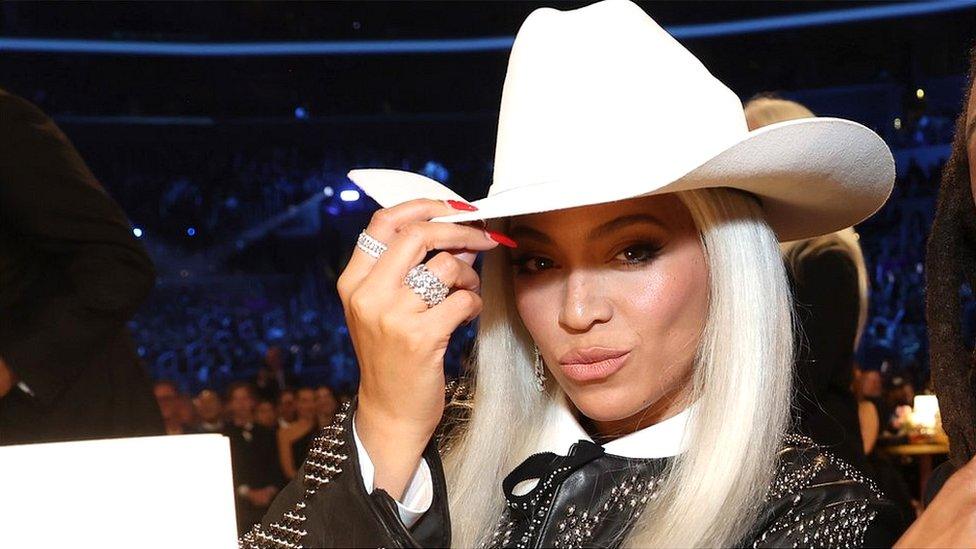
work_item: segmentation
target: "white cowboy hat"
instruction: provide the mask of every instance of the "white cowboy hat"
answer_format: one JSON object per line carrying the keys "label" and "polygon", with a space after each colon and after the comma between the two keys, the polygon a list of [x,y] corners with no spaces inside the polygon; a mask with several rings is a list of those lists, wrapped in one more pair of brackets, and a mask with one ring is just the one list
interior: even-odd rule
{"label": "white cowboy hat", "polygon": [[[748,191],[760,199],[768,222],[782,241],[811,237],[849,227],[869,217],[881,207],[893,189],[895,164],[890,151],[878,134],[855,122],[827,117],[789,120],[749,132],[740,99],[704,67],[702,63],[630,0],[606,0],[568,12],[543,7],[532,12],[519,29],[511,52],[502,94],[492,183],[486,197],[471,202],[479,210],[432,219],[443,223],[489,219],[611,202],[641,196],[712,187],[730,187]],[[465,200],[439,183],[416,173],[384,169],[355,169],[347,176],[384,208],[415,198]]]}

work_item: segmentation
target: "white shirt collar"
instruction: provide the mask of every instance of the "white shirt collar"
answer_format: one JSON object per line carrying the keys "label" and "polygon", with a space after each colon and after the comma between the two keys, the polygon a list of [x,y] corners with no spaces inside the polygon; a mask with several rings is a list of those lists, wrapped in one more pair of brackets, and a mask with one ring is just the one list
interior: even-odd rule
{"label": "white shirt collar", "polygon": [[[603,445],[606,453],[622,457],[643,459],[671,457],[681,453],[686,447],[688,438],[687,434],[689,421],[697,404],[693,403],[678,414],[662,421],[611,441]],[[547,427],[539,442],[538,452],[551,452],[566,456],[571,445],[580,440],[592,441],[576,418],[566,396],[562,395],[559,399],[557,406],[552,407],[546,420]]]}

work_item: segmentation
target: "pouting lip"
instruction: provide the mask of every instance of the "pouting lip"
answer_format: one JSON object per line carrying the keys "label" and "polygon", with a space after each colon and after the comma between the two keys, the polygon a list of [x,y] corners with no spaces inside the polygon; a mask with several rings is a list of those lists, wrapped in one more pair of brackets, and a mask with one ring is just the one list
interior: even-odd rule
{"label": "pouting lip", "polygon": [[630,352],[630,349],[616,349],[601,347],[590,347],[586,348],[578,348],[570,350],[559,359],[560,364],[566,365],[577,364],[590,364],[612,359],[622,356]]}

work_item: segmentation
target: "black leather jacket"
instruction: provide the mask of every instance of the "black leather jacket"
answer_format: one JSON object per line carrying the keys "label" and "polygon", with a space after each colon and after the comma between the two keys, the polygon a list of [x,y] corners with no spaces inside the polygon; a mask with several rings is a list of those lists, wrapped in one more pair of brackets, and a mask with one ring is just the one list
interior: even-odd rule
{"label": "black leather jacket", "polygon": [[[437,443],[433,440],[424,452],[433,480],[434,495],[431,507],[409,531],[400,520],[395,501],[381,488],[368,495],[362,482],[351,424],[351,413],[347,405],[337,416],[333,425],[321,431],[297,477],[279,494],[261,523],[239,540],[241,549],[277,549],[307,547],[447,547],[451,545],[449,509]],[[508,504],[487,547],[619,547],[647,502],[657,496],[657,488],[668,459],[633,459],[606,454],[601,446],[584,440],[574,444],[566,457],[547,452],[530,456],[502,482]],[[736,545],[760,547],[835,546],[890,546],[905,528],[897,511],[880,493],[871,480],[804,437],[788,435],[782,447],[777,474],[749,536]],[[512,490],[521,480],[541,478],[535,488],[519,497]]]}

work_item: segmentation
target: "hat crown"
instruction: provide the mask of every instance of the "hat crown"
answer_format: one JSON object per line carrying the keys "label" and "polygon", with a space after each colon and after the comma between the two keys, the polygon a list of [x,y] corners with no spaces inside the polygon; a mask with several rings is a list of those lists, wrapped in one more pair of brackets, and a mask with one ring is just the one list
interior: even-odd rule
{"label": "hat crown", "polygon": [[528,185],[556,181],[592,185],[598,176],[603,184],[613,184],[612,178],[638,174],[663,181],[680,176],[749,134],[740,99],[704,67],[702,63],[630,0],[606,0],[570,12],[544,8],[533,11],[520,28],[515,39],[502,92],[493,180],[489,195]]}

